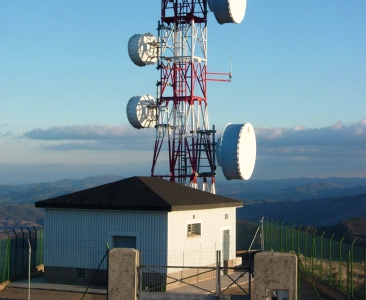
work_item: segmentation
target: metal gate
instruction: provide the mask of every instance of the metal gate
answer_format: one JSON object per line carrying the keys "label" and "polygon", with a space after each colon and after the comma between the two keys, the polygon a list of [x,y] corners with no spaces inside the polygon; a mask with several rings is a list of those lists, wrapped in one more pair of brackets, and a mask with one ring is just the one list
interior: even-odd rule
{"label": "metal gate", "polygon": [[217,251],[217,255],[216,264],[211,266],[166,266],[140,265],[139,272],[139,295],[141,300],[150,299],[189,299],[194,296],[194,299],[201,299],[205,300],[212,299],[229,299],[233,300],[240,299],[250,299],[252,287],[252,273],[250,267],[240,266],[229,267],[220,265],[220,251]]}

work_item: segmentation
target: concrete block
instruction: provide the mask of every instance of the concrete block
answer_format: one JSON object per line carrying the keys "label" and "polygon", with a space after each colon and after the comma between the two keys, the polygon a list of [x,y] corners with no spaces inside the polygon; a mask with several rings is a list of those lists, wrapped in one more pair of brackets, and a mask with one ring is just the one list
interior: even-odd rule
{"label": "concrete block", "polygon": [[137,250],[128,248],[115,248],[109,251],[108,268],[108,300],[132,300],[137,299],[137,289],[138,283],[137,268],[139,259]]}
{"label": "concrete block", "polygon": [[297,255],[289,253],[267,252],[259,252],[254,257],[254,275],[255,285],[254,291],[255,295],[254,299],[272,299],[273,294],[274,292],[278,297],[273,299],[283,300],[297,300],[297,284],[298,268]]}

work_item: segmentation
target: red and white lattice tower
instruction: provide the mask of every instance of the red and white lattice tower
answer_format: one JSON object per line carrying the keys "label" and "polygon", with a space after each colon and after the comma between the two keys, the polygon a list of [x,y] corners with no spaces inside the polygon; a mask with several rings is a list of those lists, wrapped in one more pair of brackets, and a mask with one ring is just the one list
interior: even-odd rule
{"label": "red and white lattice tower", "polygon": [[[215,193],[216,151],[215,128],[209,126],[207,92],[207,80],[229,81],[230,74],[207,72],[207,24],[208,6],[220,24],[229,23],[240,23],[244,16],[246,0],[161,0],[161,19],[158,26],[158,38],[149,33],[135,35],[129,40],[128,47],[130,57],[136,65],[141,66],[156,64],[160,74],[160,79],[157,83],[157,98],[155,99],[149,95],[132,97],[127,106],[127,115],[130,123],[136,128],[156,127],[156,135],[151,172],[151,176],[164,178],[196,188],[201,184],[203,190]],[[158,174],[156,170],[163,153],[168,152],[168,164],[166,173]],[[234,139],[239,140],[247,137],[241,134],[244,126],[234,127]],[[220,137],[218,153],[221,157],[223,150],[226,157],[225,146],[221,147],[224,137]],[[227,79],[213,78],[209,79],[207,75],[228,75]],[[226,167],[228,175],[224,173],[227,179],[237,178],[229,174],[231,167]],[[250,137],[255,133],[253,129],[248,122],[244,131],[250,126]],[[218,161],[220,166],[223,159],[219,156]],[[244,177],[240,173],[238,179]]]}

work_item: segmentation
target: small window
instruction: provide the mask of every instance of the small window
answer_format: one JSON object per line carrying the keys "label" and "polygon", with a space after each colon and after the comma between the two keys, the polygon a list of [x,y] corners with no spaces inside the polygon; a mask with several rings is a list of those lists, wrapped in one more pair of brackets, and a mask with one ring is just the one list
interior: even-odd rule
{"label": "small window", "polygon": [[187,236],[190,236],[201,235],[201,224],[199,223],[196,223],[192,224],[188,224],[187,227]]}
{"label": "small window", "polygon": [[85,268],[77,268],[77,278],[85,278],[85,274],[86,272]]}

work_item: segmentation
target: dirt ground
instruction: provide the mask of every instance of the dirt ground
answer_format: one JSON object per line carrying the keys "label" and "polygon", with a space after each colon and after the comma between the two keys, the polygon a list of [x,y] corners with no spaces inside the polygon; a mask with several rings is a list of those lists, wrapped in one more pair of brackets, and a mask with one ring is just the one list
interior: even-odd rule
{"label": "dirt ground", "polygon": [[[43,290],[31,289],[30,294],[30,299],[41,300],[81,300],[79,299],[88,300],[106,300],[108,296],[97,294],[85,294],[83,299],[83,293],[71,292],[63,292],[59,291]],[[13,300],[22,300],[20,299],[28,300],[28,290],[20,288],[6,288],[0,292],[0,299]]]}

